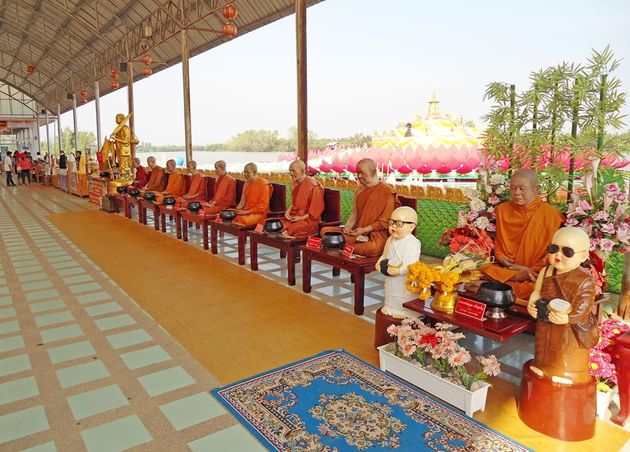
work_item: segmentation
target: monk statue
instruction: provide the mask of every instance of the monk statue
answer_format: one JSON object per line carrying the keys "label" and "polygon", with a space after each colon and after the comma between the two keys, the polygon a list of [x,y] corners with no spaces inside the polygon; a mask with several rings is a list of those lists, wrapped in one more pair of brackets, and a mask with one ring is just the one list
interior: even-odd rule
{"label": "monk statue", "polygon": [[357,178],[359,182],[359,186],[355,192],[352,211],[343,228],[335,227],[325,227],[319,232],[322,236],[327,232],[342,232],[348,245],[353,245],[355,254],[372,257],[381,255],[388,237],[388,221],[397,204],[396,194],[390,186],[380,181],[377,175],[377,165],[371,158],[361,159],[357,164]]}
{"label": "monk statue", "polygon": [[298,238],[302,239],[319,232],[319,224],[324,207],[324,189],[319,182],[306,174],[306,165],[300,160],[295,160],[290,164],[289,169],[292,180],[292,204],[287,210],[282,220],[283,226],[281,236],[287,238]]}
{"label": "monk statue", "polygon": [[176,170],[176,161],[173,159],[169,159],[166,164],[166,173],[169,174],[168,182],[164,190],[160,192],[156,192],[156,197],[154,202],[157,204],[162,204],[165,197],[175,197],[182,196],[186,192],[185,187],[185,174]]}
{"label": "monk statue", "polygon": [[197,170],[197,162],[191,159],[187,164],[188,175],[192,177],[188,191],[182,196],[177,196],[176,199],[181,203],[180,206],[185,209],[189,202],[196,201],[205,201],[206,195],[206,180],[203,174]]}
{"label": "monk statue", "polygon": [[126,124],[132,114],[126,115],[119,113],[116,117],[117,126],[111,134],[109,139],[114,145],[114,153],[118,170],[119,178],[129,183],[133,180],[132,167],[132,147],[139,143],[131,130]]}
{"label": "monk statue", "polygon": [[147,183],[149,178],[147,173],[143,166],[142,167],[141,161],[138,157],[133,159],[134,171],[134,179],[130,186],[136,188],[143,188]]}
{"label": "monk statue", "polygon": [[164,190],[166,184],[165,171],[163,168],[157,165],[155,157],[151,156],[147,158],[147,162],[148,172],[150,173],[148,181],[144,187],[142,187],[141,193],[148,192],[160,192]]}
{"label": "monk statue", "polygon": [[213,198],[207,202],[203,202],[202,206],[206,215],[216,215],[222,211],[235,206],[236,202],[236,180],[226,172],[226,165],[225,161],[219,159],[214,165],[217,176]]}
{"label": "monk statue", "polygon": [[[534,358],[524,365],[521,383],[521,400],[519,404],[519,415],[526,424],[538,431],[560,439],[575,441],[593,437],[595,430],[596,396],[596,382],[589,372],[589,349],[598,342],[597,322],[592,310],[596,293],[596,288],[592,275],[579,265],[588,259],[590,243],[588,235],[581,229],[572,227],[563,227],[554,234],[547,249],[549,265],[543,268],[538,276],[527,307],[528,313],[536,319],[535,348]],[[545,417],[539,414],[543,406],[545,410]]]}
{"label": "monk statue", "polygon": [[269,211],[269,206],[271,194],[271,186],[265,179],[258,176],[257,171],[257,166],[250,162],[245,165],[244,170],[245,182],[241,199],[235,210],[236,216],[233,222],[244,226],[253,226],[264,221]]}
{"label": "monk statue", "polygon": [[[540,199],[536,172],[530,169],[520,169],[514,173],[510,180],[511,201],[500,204],[495,211],[496,218],[495,255],[495,263],[481,268],[482,278],[508,284],[513,288],[518,298],[526,301],[532,293],[538,273],[546,263],[546,248],[552,237],[564,221],[559,211]],[[467,285],[467,289],[476,291],[481,281]]]}
{"label": "monk statue", "polygon": [[412,233],[417,223],[417,212],[412,208],[405,206],[394,209],[388,222],[390,235],[385,244],[383,253],[376,263],[376,270],[385,275],[384,292],[385,299],[383,308],[377,309],[375,331],[375,347],[389,343],[391,339],[387,332],[387,327],[393,324],[399,324],[403,318],[410,317],[414,318],[420,316],[417,312],[404,308],[403,303],[413,300],[415,297],[414,293],[408,291],[405,283],[409,265],[419,260],[421,252],[421,243]]}

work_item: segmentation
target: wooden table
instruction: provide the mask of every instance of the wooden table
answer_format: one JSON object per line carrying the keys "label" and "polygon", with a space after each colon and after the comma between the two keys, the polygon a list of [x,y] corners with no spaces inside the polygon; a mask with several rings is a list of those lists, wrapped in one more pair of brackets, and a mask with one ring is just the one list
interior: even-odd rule
{"label": "wooden table", "polygon": [[[191,222],[200,225],[202,232],[202,241],[204,250],[209,250],[208,241],[208,226],[210,221],[214,220],[215,216],[206,216],[191,212],[186,209],[181,209],[178,213],[177,223],[178,237],[183,239],[184,243],[188,241],[188,223]],[[181,224],[181,237],[179,230]]]}
{"label": "wooden table", "polygon": [[258,271],[258,244],[261,243],[280,250],[283,258],[285,254],[287,259],[288,285],[294,286],[296,282],[295,273],[295,267],[296,263],[299,259],[300,251],[300,247],[306,244],[306,239],[282,239],[278,233],[271,234],[265,233],[258,233],[254,231],[250,231],[248,235],[250,240],[250,262],[251,270]]}
{"label": "wooden table", "polygon": [[159,210],[159,204],[143,199],[138,199],[139,218],[139,222],[145,225],[147,224],[147,213],[146,215],[147,208],[153,212],[154,222],[154,228],[156,231],[160,231],[159,224],[160,217]]}
{"label": "wooden table", "polygon": [[138,213],[138,220],[140,223],[147,224],[142,218],[143,209],[141,208],[140,203],[141,198],[128,195],[124,197],[125,203],[125,216],[129,219],[131,219],[131,207],[136,206]]}
{"label": "wooden table", "polygon": [[305,293],[311,293],[311,265],[313,260],[333,266],[333,276],[338,276],[341,268],[351,273],[354,286],[354,313],[357,315],[362,315],[364,311],[364,291],[365,275],[375,270],[375,265],[379,257],[354,257],[350,259],[344,257],[340,250],[318,249],[303,246],[299,248],[302,252],[302,267],[303,289]]}
{"label": "wooden table", "polygon": [[430,319],[449,323],[471,331],[476,334],[500,341],[504,341],[534,326],[536,321],[527,314],[526,308],[516,305],[514,305],[508,309],[507,317],[502,319],[491,319],[477,320],[457,313],[449,314],[432,310],[430,306],[431,299],[424,301],[416,298],[415,300],[404,303],[403,306],[409,309],[422,314]]}
{"label": "wooden table", "polygon": [[236,236],[238,241],[238,265],[245,265],[245,248],[247,240],[247,232],[253,230],[256,226],[244,226],[231,222],[226,221],[222,223],[218,223],[211,220],[209,221],[210,229],[210,234],[211,250],[212,254],[218,254],[217,237],[218,230],[219,231]]}
{"label": "wooden table", "polygon": [[174,205],[168,205],[162,204],[158,206],[161,224],[161,231],[166,233],[166,217],[168,216],[173,218],[176,224],[176,233],[177,239],[181,239],[181,231],[179,221],[179,213]]}

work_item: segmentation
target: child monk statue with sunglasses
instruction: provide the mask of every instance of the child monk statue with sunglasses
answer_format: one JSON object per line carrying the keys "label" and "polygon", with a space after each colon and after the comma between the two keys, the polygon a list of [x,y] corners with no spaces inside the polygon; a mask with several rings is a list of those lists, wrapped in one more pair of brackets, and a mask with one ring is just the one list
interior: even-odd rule
{"label": "child monk statue with sunglasses", "polygon": [[[588,439],[595,434],[596,398],[596,382],[589,372],[589,349],[598,342],[597,320],[592,312],[596,291],[594,280],[590,273],[580,265],[588,259],[590,243],[589,237],[581,228],[563,227],[555,233],[547,250],[549,264],[539,274],[527,308],[529,314],[536,319],[535,348],[534,358],[524,364],[521,385],[521,399],[519,403],[519,415],[526,424],[538,431],[556,438],[572,441]],[[541,416],[541,409],[546,413]]]}

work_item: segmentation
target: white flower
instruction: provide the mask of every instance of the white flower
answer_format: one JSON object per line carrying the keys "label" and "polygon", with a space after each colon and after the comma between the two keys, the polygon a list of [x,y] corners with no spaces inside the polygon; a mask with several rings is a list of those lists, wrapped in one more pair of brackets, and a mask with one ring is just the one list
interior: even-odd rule
{"label": "white flower", "polygon": [[486,205],[481,199],[477,198],[472,198],[469,204],[470,208],[474,211],[478,211],[485,210],[486,206]]}
{"label": "white flower", "polygon": [[498,195],[502,194],[505,191],[505,187],[504,186],[500,186],[495,188],[495,193]]}
{"label": "white flower", "polygon": [[485,230],[488,226],[489,225],[489,221],[487,217],[482,217],[484,216],[477,218],[474,222],[474,224],[477,228]]}
{"label": "white flower", "polygon": [[493,174],[490,178],[490,184],[493,185],[497,185],[502,184],[505,182],[505,178],[503,174]]}

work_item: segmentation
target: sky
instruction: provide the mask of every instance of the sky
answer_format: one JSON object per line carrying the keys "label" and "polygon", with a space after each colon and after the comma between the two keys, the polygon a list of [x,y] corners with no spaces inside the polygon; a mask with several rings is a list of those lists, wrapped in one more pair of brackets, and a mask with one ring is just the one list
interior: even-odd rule
{"label": "sky", "polygon": [[[609,44],[621,64],[614,75],[621,80],[623,91],[630,92],[630,3],[626,0],[540,0],[516,1],[494,0],[432,2],[423,0],[327,0],[308,9],[308,128],[321,137],[332,138],[386,131],[426,113],[428,102],[435,91],[443,111],[482,124],[481,118],[491,106],[482,100],[485,86],[493,81],[514,83],[519,91],[529,88],[529,73],[563,62],[586,63],[593,49],[602,50]],[[282,137],[297,123],[297,97],[295,35],[295,16],[291,15],[190,59],[192,139],[194,145],[222,143],[246,129],[277,129]],[[140,141],[155,145],[184,144],[184,127],[181,65],[177,65],[134,83],[136,134]],[[101,99],[101,120],[103,136],[115,128],[115,113],[127,111],[127,89],[122,88]],[[78,108],[78,129],[96,132],[94,101]],[[72,111],[61,116],[61,127],[72,127]],[[630,105],[626,105],[623,113],[630,116]],[[629,118],[623,130],[630,130]]]}

